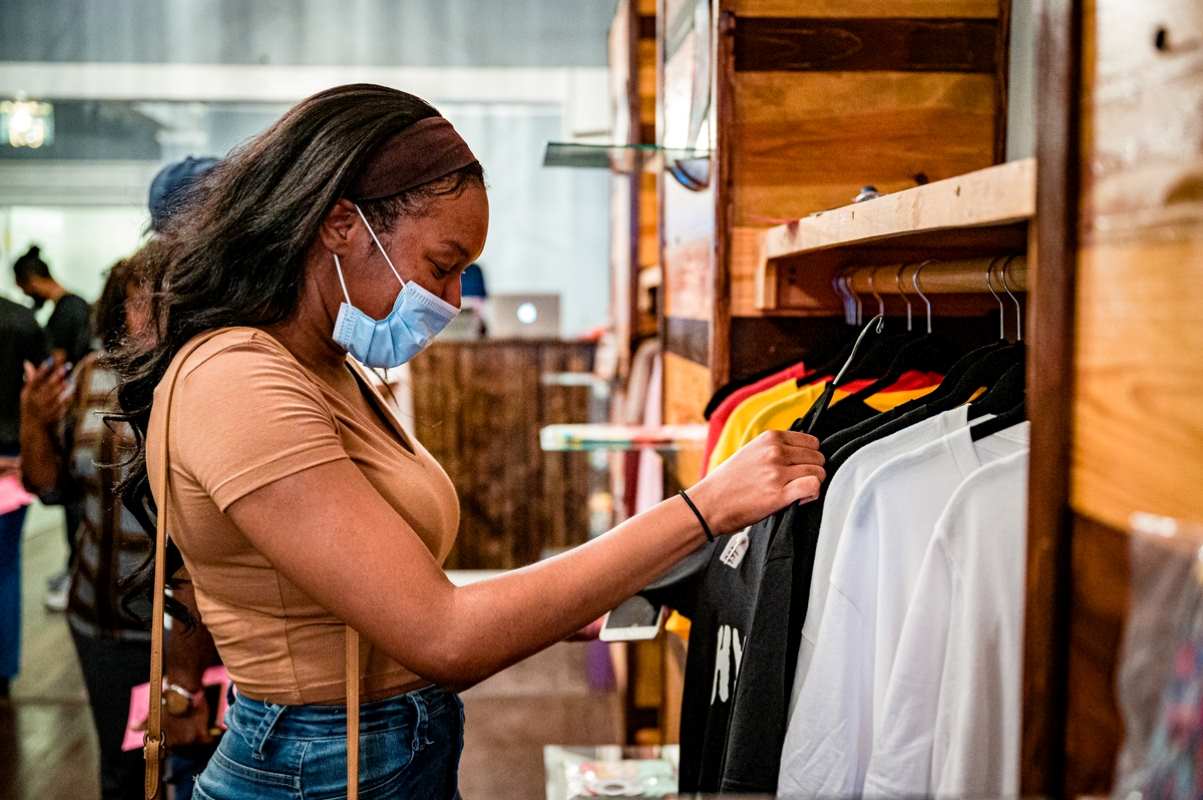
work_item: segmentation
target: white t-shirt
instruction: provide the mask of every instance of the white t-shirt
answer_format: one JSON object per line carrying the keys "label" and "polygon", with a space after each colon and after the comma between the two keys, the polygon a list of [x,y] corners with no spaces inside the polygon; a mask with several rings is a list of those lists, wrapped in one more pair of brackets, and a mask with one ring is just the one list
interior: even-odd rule
{"label": "white t-shirt", "polygon": [[904,626],[874,740],[872,756],[864,788],[866,797],[948,796],[1015,797],[1019,790],[1022,638],[1026,552],[1026,510],[1028,455],[1025,451],[980,468],[961,485],[943,513],[923,565]]}
{"label": "white t-shirt", "polygon": [[962,405],[921,421],[880,440],[867,444],[850,456],[831,480],[826,490],[814,564],[812,570],[809,597],[794,680],[790,707],[791,725],[801,687],[813,656],[830,584],[831,572],[842,531],[854,498],[877,468],[896,457],[912,451],[967,425],[969,406]]}
{"label": "white t-shirt", "polygon": [[782,795],[825,796],[860,794],[871,754],[875,717],[881,708],[907,606],[937,521],[953,494],[963,481],[981,466],[1027,448],[1026,423],[975,443],[967,426],[910,453],[898,456],[879,467],[854,499],[833,562],[830,586],[815,648],[784,743],[777,791]]}

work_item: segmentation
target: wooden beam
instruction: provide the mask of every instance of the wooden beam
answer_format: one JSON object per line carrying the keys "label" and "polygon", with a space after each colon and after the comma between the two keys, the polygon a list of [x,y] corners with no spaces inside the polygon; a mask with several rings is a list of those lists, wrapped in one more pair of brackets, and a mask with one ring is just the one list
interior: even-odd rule
{"label": "wooden beam", "polygon": [[1037,7],[1037,159],[1039,166],[1036,215],[1029,257],[1035,264],[1029,330],[1028,400],[1031,432],[1020,792],[1025,795],[1063,797],[1066,758],[1069,624],[1072,604],[1072,536],[1069,495],[1072,418],[1075,291],[1074,283],[1077,255],[1079,172],[1078,124],[1080,96],[1081,0],[1039,0]]}
{"label": "wooden beam", "polygon": [[965,72],[994,74],[997,67],[997,21],[990,19],[910,19],[904,18],[850,19],[773,17],[741,17],[736,30],[734,49],[736,71],[838,71]]}

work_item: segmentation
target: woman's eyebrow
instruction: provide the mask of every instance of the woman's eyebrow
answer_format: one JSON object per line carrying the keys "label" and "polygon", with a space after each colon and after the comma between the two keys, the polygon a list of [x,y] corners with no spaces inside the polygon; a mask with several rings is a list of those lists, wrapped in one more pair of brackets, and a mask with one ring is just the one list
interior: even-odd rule
{"label": "woman's eyebrow", "polygon": [[443,240],[442,244],[450,247],[457,251],[463,259],[468,259],[469,254],[465,247],[457,241],[448,239]]}

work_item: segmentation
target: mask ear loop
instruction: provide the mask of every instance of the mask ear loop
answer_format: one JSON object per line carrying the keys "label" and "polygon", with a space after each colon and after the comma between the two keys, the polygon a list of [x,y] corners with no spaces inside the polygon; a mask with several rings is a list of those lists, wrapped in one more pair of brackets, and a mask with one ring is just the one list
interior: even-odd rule
{"label": "mask ear loop", "polygon": [[363,213],[358,204],[353,204],[357,212],[377,247],[383,256],[386,262],[400,283],[404,287],[406,282],[403,280],[394,266],[373,229],[366,219],[366,217]]}
{"label": "mask ear loop", "polygon": [[336,268],[336,273],[337,275],[348,306],[353,306],[351,302],[343,274],[342,274],[340,261],[337,254],[332,253],[332,254]]}

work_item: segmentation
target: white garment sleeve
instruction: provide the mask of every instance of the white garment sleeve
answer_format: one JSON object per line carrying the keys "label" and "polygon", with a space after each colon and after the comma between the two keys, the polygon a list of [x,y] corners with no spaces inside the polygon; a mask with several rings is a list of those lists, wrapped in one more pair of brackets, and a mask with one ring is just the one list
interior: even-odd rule
{"label": "white garment sleeve", "polygon": [[865,759],[871,745],[873,680],[872,626],[876,608],[871,592],[876,587],[878,508],[871,497],[858,498],[834,562],[833,575],[815,647],[816,655],[805,678],[784,741],[777,791],[784,796],[845,796],[858,793]]}
{"label": "white garment sleeve", "polygon": [[860,741],[860,732],[871,728],[871,720],[861,724],[871,713],[867,699],[872,696],[872,674],[870,656],[859,651],[866,638],[861,612],[833,585],[819,638],[822,657],[812,662],[784,741],[778,784],[779,795],[809,797],[855,795],[859,770],[858,757],[869,743]]}
{"label": "white garment sleeve", "polygon": [[1021,734],[1023,619],[1026,540],[1027,452],[1022,452],[984,467],[969,477],[949,506],[946,544],[949,553],[953,592],[943,679],[936,718],[932,766],[933,794],[942,797],[1010,797],[1018,795]]}
{"label": "white garment sleeve", "polygon": [[931,768],[933,738],[946,649],[952,587],[948,558],[940,533],[942,520],[921,568],[913,600],[908,608],[882,711],[875,727],[873,748],[864,787],[864,796],[897,798],[927,796],[932,791]]}

